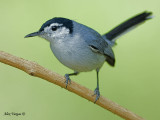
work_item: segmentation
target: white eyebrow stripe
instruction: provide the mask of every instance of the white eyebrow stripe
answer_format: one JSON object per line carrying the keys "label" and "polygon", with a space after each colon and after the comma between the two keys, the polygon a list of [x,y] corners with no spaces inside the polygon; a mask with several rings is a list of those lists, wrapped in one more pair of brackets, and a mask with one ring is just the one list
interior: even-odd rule
{"label": "white eyebrow stripe", "polygon": [[55,23],[53,23],[49,26],[62,26],[64,24]]}

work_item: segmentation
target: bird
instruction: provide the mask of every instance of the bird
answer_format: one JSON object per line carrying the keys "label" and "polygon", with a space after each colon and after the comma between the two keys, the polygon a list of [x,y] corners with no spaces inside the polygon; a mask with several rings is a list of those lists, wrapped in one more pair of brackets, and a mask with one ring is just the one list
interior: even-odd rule
{"label": "bird", "polygon": [[106,61],[111,67],[115,66],[115,55],[112,49],[112,47],[116,45],[116,40],[122,35],[126,33],[137,26],[152,18],[152,12],[145,11],[140,13],[139,13],[123,22],[103,35],[102,35],[95,30],[87,26],[70,19],[61,17],[55,17],[47,21],[42,25],[38,31],[29,34],[25,36],[25,38],[38,36],[49,41],[51,50],[57,59],[64,65],[69,68],[73,70],[74,72],[69,74],[65,74],[65,80],[66,88],[71,81],[70,76],[77,75],[81,72],[86,72],[94,70],[96,70],[97,78],[97,86],[95,90],[94,91],[93,95],[95,95],[95,103],[100,98],[99,81],[99,73],[100,69]]}

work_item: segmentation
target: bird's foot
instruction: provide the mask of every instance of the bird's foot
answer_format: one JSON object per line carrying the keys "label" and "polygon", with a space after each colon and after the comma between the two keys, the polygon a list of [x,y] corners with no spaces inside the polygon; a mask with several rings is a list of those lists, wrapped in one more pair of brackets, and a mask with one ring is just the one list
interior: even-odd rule
{"label": "bird's foot", "polygon": [[99,87],[98,89],[97,87],[94,91],[93,97],[95,94],[96,96],[96,98],[94,102],[95,104],[96,102],[100,97]]}
{"label": "bird's foot", "polygon": [[69,81],[69,84],[71,84],[71,80],[69,76],[69,74],[65,74],[66,82],[65,80],[66,85],[66,89]]}

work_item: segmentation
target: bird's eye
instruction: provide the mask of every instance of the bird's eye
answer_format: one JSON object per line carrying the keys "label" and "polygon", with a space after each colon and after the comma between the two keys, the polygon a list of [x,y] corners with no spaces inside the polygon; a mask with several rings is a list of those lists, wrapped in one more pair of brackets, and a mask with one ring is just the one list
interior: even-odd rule
{"label": "bird's eye", "polygon": [[56,31],[58,27],[56,26],[52,26],[51,30],[52,28],[52,31]]}

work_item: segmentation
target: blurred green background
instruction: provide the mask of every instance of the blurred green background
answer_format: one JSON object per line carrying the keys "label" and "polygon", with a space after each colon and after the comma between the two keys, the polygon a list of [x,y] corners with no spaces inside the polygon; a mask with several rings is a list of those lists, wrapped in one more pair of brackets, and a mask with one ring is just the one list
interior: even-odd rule
{"label": "blurred green background", "polygon": [[[64,17],[72,19],[91,27],[96,30],[101,34],[105,33],[120,23],[138,13],[148,10],[154,12],[155,18],[148,21],[129,33],[117,40],[117,46],[113,48],[116,56],[116,64],[114,68],[111,68],[106,62],[100,72],[100,90],[102,95],[143,117],[148,120],[156,120],[160,119],[160,63],[160,6],[160,0],[141,0],[137,1],[133,0],[100,0],[96,1],[90,0],[43,0],[12,0],[8,1],[4,0],[0,0],[0,50],[5,51],[17,56],[36,62],[41,65],[62,75],[73,71],[64,66],[55,58],[50,49],[49,43],[44,40],[37,37],[28,39],[24,39],[24,36],[29,33],[37,31],[45,21],[54,17]],[[123,119],[102,108],[82,98],[59,87],[43,80],[42,79],[30,76],[23,72],[17,69],[4,64],[0,63],[0,120],[79,120],[85,119],[86,120],[121,120]],[[95,71],[86,73],[82,73],[76,77],[72,77],[73,80],[93,90],[96,88],[96,75]],[[25,116],[8,116],[3,114],[6,112],[25,112]]]}

